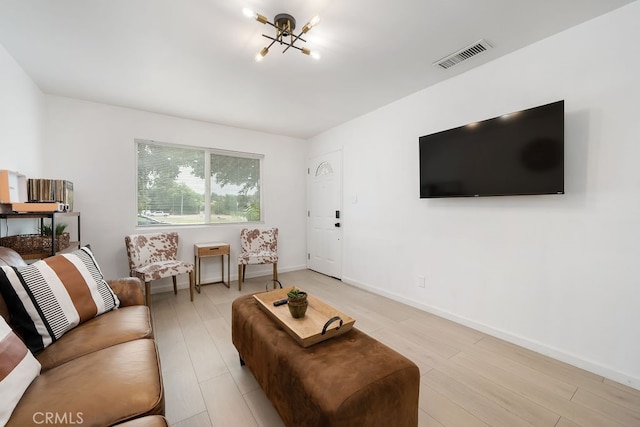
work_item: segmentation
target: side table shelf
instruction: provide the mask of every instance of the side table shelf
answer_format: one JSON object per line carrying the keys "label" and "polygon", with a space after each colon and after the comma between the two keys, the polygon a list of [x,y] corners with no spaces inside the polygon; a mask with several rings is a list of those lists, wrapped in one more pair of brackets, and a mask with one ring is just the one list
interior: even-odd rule
{"label": "side table shelf", "polygon": [[[195,287],[199,294],[201,285],[217,283],[223,283],[228,289],[230,286],[230,245],[227,243],[196,243],[194,246],[194,267],[197,271],[195,282]],[[210,257],[221,256],[221,266],[222,274],[221,281],[202,284],[201,281],[201,258]],[[225,273],[224,258],[225,254],[227,257],[227,282],[224,281],[224,271]]]}
{"label": "side table shelf", "polygon": [[[51,240],[51,250],[47,252],[23,254],[21,254],[22,258],[26,260],[35,260],[48,257],[56,254],[56,253],[72,251],[81,247],[81,217],[80,212],[36,212],[29,213],[5,212],[0,214],[0,219],[10,220],[19,219],[17,220],[30,219],[39,219],[41,229],[44,224],[44,219],[50,219],[52,231]],[[56,224],[57,220],[65,217],[77,217],[77,240],[70,241],[69,247],[59,251],[57,247]],[[0,237],[10,237],[8,236],[2,236],[2,231],[0,226]]]}

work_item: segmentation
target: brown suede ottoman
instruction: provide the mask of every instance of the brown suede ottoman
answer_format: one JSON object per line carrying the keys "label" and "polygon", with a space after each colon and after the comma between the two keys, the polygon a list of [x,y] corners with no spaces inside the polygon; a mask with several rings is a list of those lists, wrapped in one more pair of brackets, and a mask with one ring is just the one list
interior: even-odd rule
{"label": "brown suede ottoman", "polygon": [[420,375],[418,367],[410,360],[355,328],[345,334],[306,348],[302,347],[263,312],[251,294],[237,298],[232,305],[232,340],[241,358],[252,373],[280,415],[287,426],[366,426],[371,425],[418,426],[418,402]]}

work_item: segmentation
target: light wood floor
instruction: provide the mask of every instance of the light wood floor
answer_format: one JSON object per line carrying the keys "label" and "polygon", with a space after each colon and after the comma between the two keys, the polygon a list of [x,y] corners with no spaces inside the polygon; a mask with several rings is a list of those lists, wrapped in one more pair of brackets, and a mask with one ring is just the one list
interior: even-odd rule
{"label": "light wood floor", "polygon": [[[296,285],[357,319],[355,326],[414,361],[421,370],[420,408],[419,419],[421,426],[596,426],[640,426],[640,392],[630,388],[449,321],[377,295],[369,293],[307,270],[280,274],[284,286]],[[187,290],[153,295],[152,311],[160,354],[166,395],[166,415],[173,426],[282,426],[280,418],[246,367],[240,367],[237,353],[231,341],[231,303],[239,294],[235,280],[229,290],[221,284],[204,286],[191,304]],[[263,291],[269,277],[249,279],[243,287],[242,294]]]}

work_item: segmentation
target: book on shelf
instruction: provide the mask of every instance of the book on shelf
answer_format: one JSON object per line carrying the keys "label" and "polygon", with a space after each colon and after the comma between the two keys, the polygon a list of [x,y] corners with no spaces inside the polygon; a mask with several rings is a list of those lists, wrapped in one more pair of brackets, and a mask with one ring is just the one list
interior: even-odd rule
{"label": "book on shelf", "polygon": [[69,206],[67,210],[73,210],[73,182],[65,180],[39,179],[28,179],[28,198],[29,202],[59,202]]}

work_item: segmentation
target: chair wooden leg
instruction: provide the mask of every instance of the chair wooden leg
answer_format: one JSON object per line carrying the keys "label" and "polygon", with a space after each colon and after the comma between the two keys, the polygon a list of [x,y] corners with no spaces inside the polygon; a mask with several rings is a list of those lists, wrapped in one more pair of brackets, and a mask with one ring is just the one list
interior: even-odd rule
{"label": "chair wooden leg", "polygon": [[150,307],[151,301],[151,295],[150,291],[151,287],[150,285],[150,281],[146,281],[145,284],[145,294],[146,304],[149,308]]}
{"label": "chair wooden leg", "polygon": [[243,271],[242,264],[238,264],[238,290],[241,291],[242,281],[242,273]]}
{"label": "chair wooden leg", "polygon": [[176,276],[174,276],[176,275],[172,276],[173,286],[174,291],[174,295],[177,295],[177,289]]}
{"label": "chair wooden leg", "polygon": [[276,288],[276,284],[275,280],[278,280],[277,263],[276,261],[274,264],[273,262],[273,275],[274,285],[274,289]]}
{"label": "chair wooden leg", "polygon": [[193,301],[194,297],[194,272],[193,270],[189,272],[189,280],[190,296],[190,300]]}

